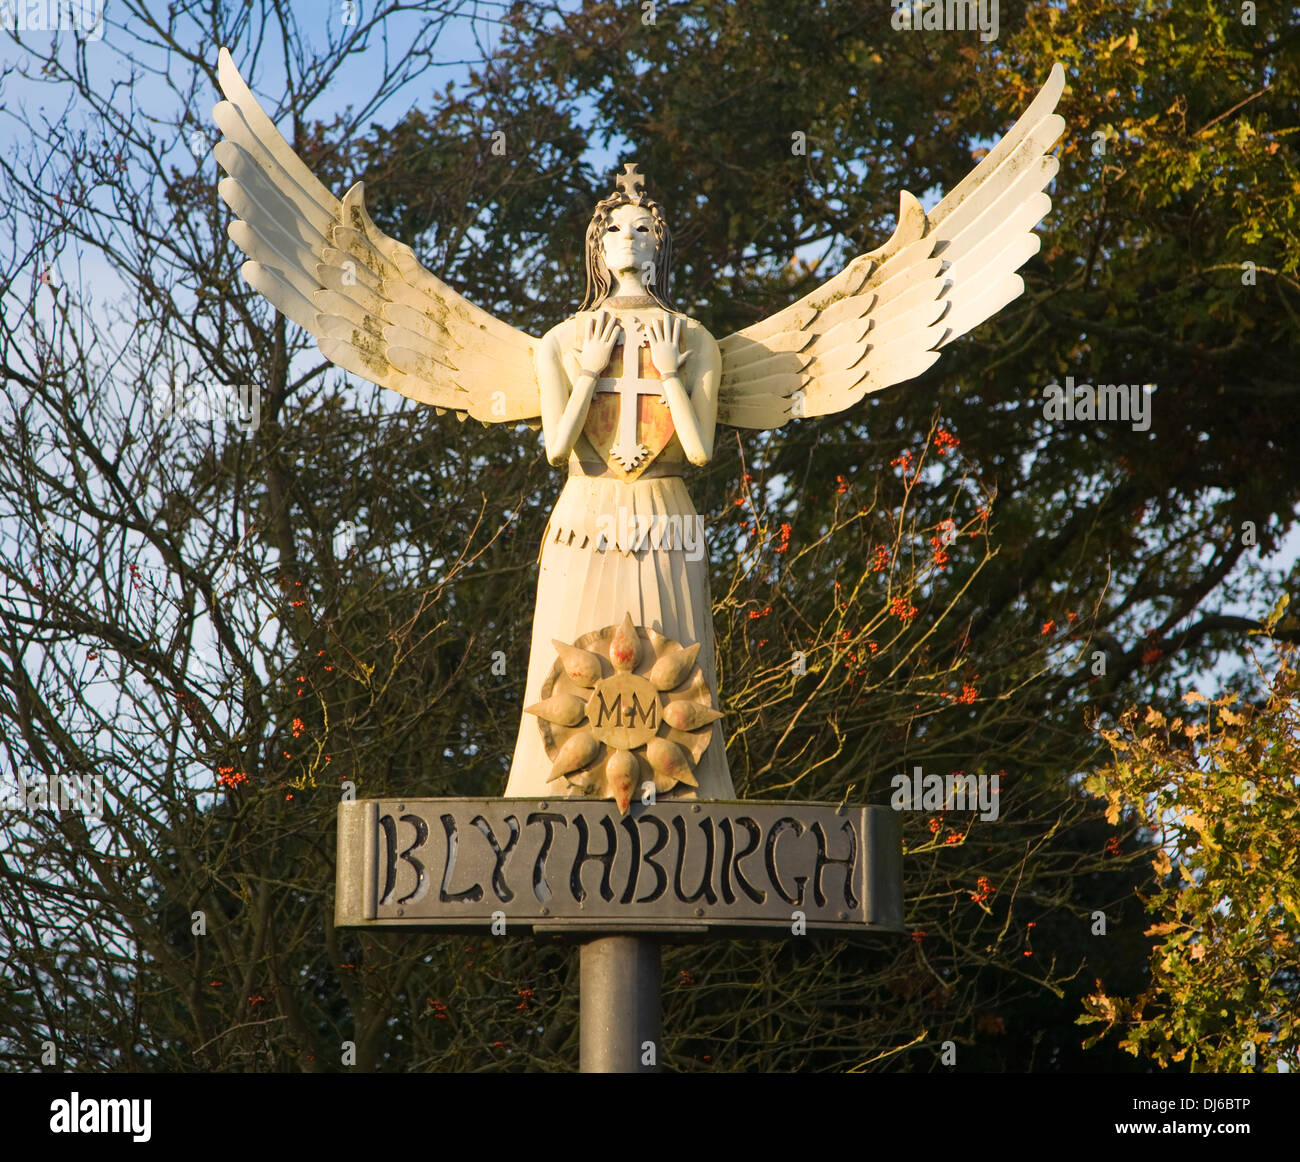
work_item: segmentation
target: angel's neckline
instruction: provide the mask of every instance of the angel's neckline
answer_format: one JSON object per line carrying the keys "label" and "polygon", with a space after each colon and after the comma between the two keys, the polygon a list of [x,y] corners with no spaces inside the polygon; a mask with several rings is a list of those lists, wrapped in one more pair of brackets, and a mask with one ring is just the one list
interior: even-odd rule
{"label": "angel's neckline", "polygon": [[600,306],[612,309],[631,309],[653,307],[657,305],[654,299],[647,295],[617,296],[607,298]]}

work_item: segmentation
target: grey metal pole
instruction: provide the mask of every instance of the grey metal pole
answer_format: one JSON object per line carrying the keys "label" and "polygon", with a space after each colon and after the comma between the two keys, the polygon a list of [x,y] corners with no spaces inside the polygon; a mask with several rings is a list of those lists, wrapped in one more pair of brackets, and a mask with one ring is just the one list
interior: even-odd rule
{"label": "grey metal pole", "polygon": [[662,1038],[661,987],[661,951],[659,941],[653,937],[616,935],[584,942],[580,951],[580,1072],[658,1072]]}

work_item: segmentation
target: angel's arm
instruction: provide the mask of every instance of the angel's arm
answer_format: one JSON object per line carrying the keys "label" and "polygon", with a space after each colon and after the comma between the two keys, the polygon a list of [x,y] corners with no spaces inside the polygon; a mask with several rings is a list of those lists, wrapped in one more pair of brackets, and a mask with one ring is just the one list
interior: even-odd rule
{"label": "angel's arm", "polygon": [[538,351],[537,362],[544,436],[548,461],[554,465],[562,465],[571,453],[585,422],[597,380],[606,364],[619,331],[616,320],[603,312],[579,324],[581,337],[579,351],[580,373],[570,392],[569,377],[564,367],[561,334],[567,331],[567,325],[555,328],[545,337]]}
{"label": "angel's arm", "polygon": [[[656,366],[661,366],[663,388],[677,434],[688,460],[697,466],[709,462],[713,450],[721,358],[717,343],[702,327],[690,326],[690,333],[695,342],[689,351],[681,354],[675,361],[669,356],[662,365],[656,358]],[[662,359],[666,353],[662,348],[669,345],[680,352],[681,317],[671,320],[671,335],[664,326],[651,325],[652,359],[657,352]],[[683,381],[683,374],[691,381],[689,395]],[[690,368],[683,367],[689,354]],[[665,369],[667,364],[675,364],[672,370]]]}

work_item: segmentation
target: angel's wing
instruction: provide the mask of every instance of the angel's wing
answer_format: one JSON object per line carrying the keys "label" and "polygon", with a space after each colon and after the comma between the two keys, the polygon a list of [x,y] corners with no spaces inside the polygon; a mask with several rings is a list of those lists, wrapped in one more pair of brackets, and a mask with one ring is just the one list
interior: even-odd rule
{"label": "angel's wing", "polygon": [[1052,206],[1044,188],[1059,169],[1057,159],[1046,154],[1066,128],[1063,118],[1053,112],[1064,86],[1064,69],[1057,63],[1041,91],[1018,121],[985,158],[927,215],[912,194],[901,193],[898,227],[884,247],[853,259],[842,272],[791,306],[721,341],[722,369],[717,418],[736,427],[777,428],[794,416],[827,414],[848,408],[866,394],[918,376],[939,358],[939,349],[985,320],[1024,292],[1018,268],[1039,249],[1040,239],[1031,231]]}
{"label": "angel's wing", "polygon": [[539,421],[540,397],[533,358],[534,338],[474,306],[425,269],[410,250],[375,227],[364,206],[362,183],[355,184],[340,201],[327,191],[282,137],[244,82],[225,47],[219,53],[218,75],[225,98],[212,114],[224,137],[213,154],[229,176],[219,183],[218,192],[237,217],[227,233],[249,258],[241,267],[245,279],[280,311],[314,336],[324,356],[347,370],[424,403],[489,422]]}

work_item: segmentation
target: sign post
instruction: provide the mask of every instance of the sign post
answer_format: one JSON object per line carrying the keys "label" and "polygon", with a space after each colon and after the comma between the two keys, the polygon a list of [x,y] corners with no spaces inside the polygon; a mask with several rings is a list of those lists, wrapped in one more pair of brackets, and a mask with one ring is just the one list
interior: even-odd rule
{"label": "sign post", "polygon": [[1054,110],[1066,82],[1060,63],[1022,117],[958,186],[929,211],[904,190],[893,235],[798,301],[718,341],[670,301],[672,231],[634,163],[626,163],[613,192],[596,203],[585,237],[587,292],[578,313],[536,338],[464,300],[369,219],[360,182],[338,200],[315,179],[274,127],[223,47],[217,57],[223,100],[213,114],[226,137],[213,152],[229,175],[218,191],[239,217],[229,234],[249,256],[241,272],[278,310],[316,337],[322,354],[350,372],[462,418],[541,426],[549,462],[568,465],[568,477],[544,534],[520,727],[503,800],[372,800],[341,805],[336,912],[339,925],[557,932],[582,940],[582,1068],[594,1071],[653,1068],[659,1057],[659,939],[733,931],[770,934],[901,929],[901,839],[889,809],[735,802],[722,728],[706,550],[680,535],[700,520],[681,477],[712,459],[717,424],[763,431],[850,408],[866,395],[921,375],[941,349],[1024,291],[1017,269],[1040,247],[1031,230],[1051,205],[1043,190],[1060,167],[1049,151],[1066,126]]}
{"label": "sign post", "polygon": [[901,840],[897,817],[889,808],[745,801],[662,800],[632,805],[625,815],[609,801],[450,798],[357,800],[339,805],[336,924],[341,927],[408,927],[509,936],[523,932],[570,937],[580,943],[580,1058],[583,1072],[652,1072],[661,1064],[660,957],[662,940],[737,935],[795,938],[814,932],[902,931]]}
{"label": "sign post", "polygon": [[614,935],[590,940],[582,945],[580,955],[580,1071],[584,1073],[609,1073],[658,1072],[659,1047],[662,1043],[661,978],[661,947],[658,939],[650,936]]}

